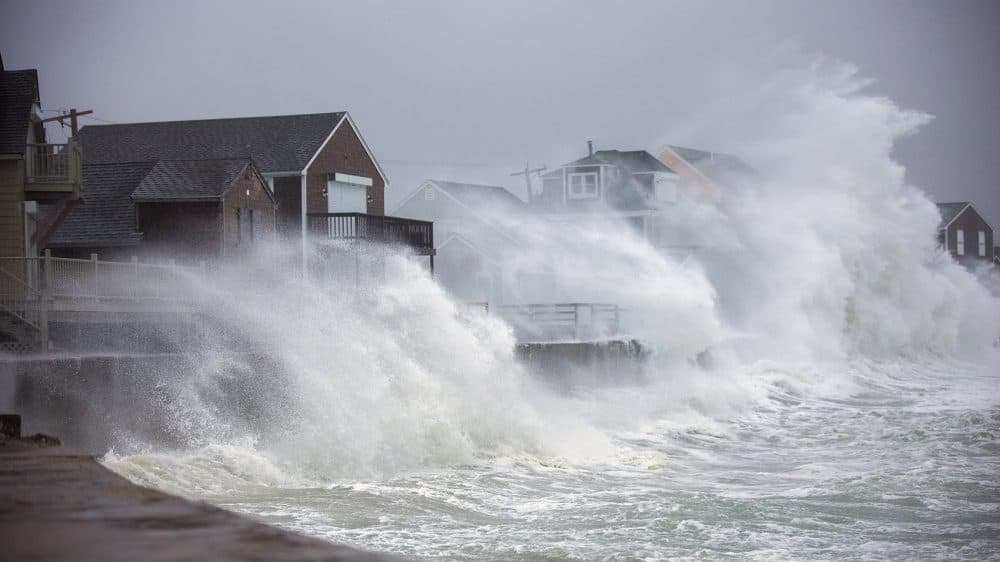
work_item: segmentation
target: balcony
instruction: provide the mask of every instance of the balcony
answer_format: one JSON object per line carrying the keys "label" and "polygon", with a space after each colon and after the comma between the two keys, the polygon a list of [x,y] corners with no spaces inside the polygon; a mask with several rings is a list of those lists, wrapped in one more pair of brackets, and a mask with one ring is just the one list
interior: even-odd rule
{"label": "balcony", "polygon": [[81,179],[81,154],[79,146],[73,141],[61,144],[28,144],[26,148],[25,161],[25,194],[27,199],[40,198],[63,198],[68,196],[74,198],[79,195]]}
{"label": "balcony", "polygon": [[307,218],[308,235],[322,239],[352,240],[376,242],[394,245],[404,245],[410,247],[417,255],[434,256],[433,222],[387,216],[370,215],[362,213],[308,213]]}

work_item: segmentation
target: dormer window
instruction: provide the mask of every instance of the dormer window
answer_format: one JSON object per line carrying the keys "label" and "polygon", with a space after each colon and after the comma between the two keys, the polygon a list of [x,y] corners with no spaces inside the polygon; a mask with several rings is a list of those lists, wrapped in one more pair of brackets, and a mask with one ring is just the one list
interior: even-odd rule
{"label": "dormer window", "polygon": [[570,173],[567,177],[568,186],[567,197],[570,199],[581,199],[596,198],[598,195],[598,173]]}

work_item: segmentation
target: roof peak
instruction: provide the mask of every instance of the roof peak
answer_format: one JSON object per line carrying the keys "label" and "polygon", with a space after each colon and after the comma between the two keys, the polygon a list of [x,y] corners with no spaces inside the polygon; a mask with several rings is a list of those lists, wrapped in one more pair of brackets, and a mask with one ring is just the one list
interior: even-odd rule
{"label": "roof peak", "polygon": [[334,112],[323,112],[254,116],[227,117],[215,118],[189,119],[150,121],[141,121],[125,123],[93,124],[89,124],[82,128],[106,128],[137,125],[173,124],[180,123],[200,123],[230,121],[275,119],[297,117],[338,116],[347,115],[347,111],[336,111]]}

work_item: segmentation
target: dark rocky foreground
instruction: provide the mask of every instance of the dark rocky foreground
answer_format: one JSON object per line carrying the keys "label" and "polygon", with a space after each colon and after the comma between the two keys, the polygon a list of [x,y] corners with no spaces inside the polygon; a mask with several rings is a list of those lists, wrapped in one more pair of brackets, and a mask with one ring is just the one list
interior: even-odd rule
{"label": "dark rocky foreground", "polygon": [[0,560],[161,561],[199,560],[230,560],[387,561],[395,558],[365,552],[280,530],[212,506],[189,501],[135,485],[101,466],[92,456],[75,453],[53,444],[52,438],[5,439],[0,436]]}

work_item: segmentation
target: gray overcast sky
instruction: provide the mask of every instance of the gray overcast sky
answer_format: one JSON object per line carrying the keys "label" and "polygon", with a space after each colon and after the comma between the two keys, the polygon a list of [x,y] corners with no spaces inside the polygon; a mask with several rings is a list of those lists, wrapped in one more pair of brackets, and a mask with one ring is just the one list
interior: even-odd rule
{"label": "gray overcast sky", "polygon": [[825,55],[857,63],[864,75],[877,80],[871,91],[936,117],[918,136],[904,140],[895,153],[908,170],[908,180],[941,200],[974,200],[995,226],[1000,224],[1000,190],[996,172],[1000,142],[1000,4],[997,0],[916,1],[482,2],[85,2],[2,1],[0,48],[7,68],[39,68],[43,108],[94,108],[96,118],[114,122],[145,121],[349,110],[390,175],[389,208],[427,176],[447,175],[454,179],[503,181],[517,189],[517,179],[506,175],[526,163],[555,165],[583,153],[587,137],[600,147],[656,150],[663,141],[726,150],[726,139],[697,130],[705,96],[718,99],[727,69],[749,66],[790,45],[804,53]]}

